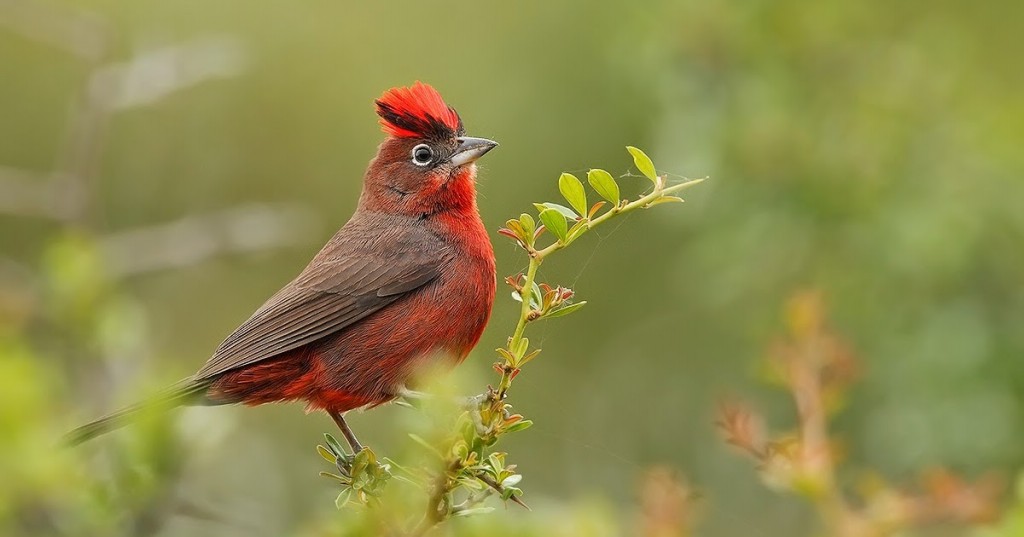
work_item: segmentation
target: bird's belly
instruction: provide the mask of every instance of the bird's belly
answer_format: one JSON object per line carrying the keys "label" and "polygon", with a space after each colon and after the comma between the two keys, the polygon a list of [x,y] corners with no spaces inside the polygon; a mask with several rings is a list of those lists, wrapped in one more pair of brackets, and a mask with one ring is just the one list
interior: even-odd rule
{"label": "bird's belly", "polygon": [[469,264],[461,271],[451,271],[420,291],[406,296],[339,332],[285,354],[221,376],[212,385],[208,395],[214,402],[257,404],[272,402],[305,400],[310,408],[339,412],[389,401],[422,370],[438,364],[454,365],[462,361],[479,339],[489,317],[494,298],[495,286],[493,266]]}
{"label": "bird's belly", "polygon": [[344,410],[337,407],[360,403],[349,407],[379,404],[393,399],[400,388],[427,367],[438,364],[455,365],[463,360],[478,341],[488,320],[493,302],[495,285],[492,271],[488,274],[452,275],[423,290],[388,306],[339,334],[326,338],[312,348],[320,375],[316,378],[317,389],[310,393],[311,406],[333,410]]}

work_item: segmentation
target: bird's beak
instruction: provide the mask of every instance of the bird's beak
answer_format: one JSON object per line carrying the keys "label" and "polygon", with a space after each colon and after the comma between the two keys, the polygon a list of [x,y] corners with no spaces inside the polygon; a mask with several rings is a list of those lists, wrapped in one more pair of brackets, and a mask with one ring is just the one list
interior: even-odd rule
{"label": "bird's beak", "polygon": [[450,159],[451,163],[456,166],[466,165],[472,163],[498,145],[498,143],[489,139],[470,137],[457,137],[458,145],[454,153]]}

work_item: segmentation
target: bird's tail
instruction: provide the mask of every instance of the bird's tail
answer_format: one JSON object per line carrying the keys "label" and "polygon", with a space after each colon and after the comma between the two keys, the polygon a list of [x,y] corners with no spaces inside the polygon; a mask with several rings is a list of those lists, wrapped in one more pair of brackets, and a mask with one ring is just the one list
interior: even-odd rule
{"label": "bird's tail", "polygon": [[66,446],[75,446],[99,436],[120,428],[147,414],[166,411],[181,406],[197,402],[202,396],[208,387],[209,382],[198,382],[190,378],[175,384],[149,399],[129,406],[74,429],[62,437],[62,444]]}

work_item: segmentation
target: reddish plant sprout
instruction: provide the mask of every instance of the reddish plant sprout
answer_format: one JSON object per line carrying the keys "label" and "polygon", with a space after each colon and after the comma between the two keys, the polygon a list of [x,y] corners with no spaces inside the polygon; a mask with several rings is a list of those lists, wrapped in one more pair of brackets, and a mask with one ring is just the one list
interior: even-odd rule
{"label": "reddish plant sprout", "polygon": [[859,365],[851,348],[829,324],[821,292],[806,291],[793,295],[785,309],[786,338],[772,345],[766,361],[768,376],[791,394],[797,411],[797,430],[795,434],[773,436],[764,432],[761,420],[753,410],[739,403],[722,404],[717,422],[725,441],[755,461],[764,483],[774,489],[795,493],[811,502],[817,508],[828,534],[839,537],[880,537],[894,535],[912,528],[938,523],[972,524],[991,520],[998,514],[998,500],[1002,486],[998,479],[988,477],[972,484],[945,470],[933,470],[925,475],[920,492],[905,492],[876,478],[854,498],[841,486],[837,477],[840,449],[828,430],[828,420],[840,408],[850,386],[859,377]]}

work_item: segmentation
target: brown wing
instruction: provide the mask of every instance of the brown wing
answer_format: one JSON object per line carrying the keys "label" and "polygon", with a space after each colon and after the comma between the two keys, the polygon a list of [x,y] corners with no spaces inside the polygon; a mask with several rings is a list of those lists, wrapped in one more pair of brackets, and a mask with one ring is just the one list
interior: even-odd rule
{"label": "brown wing", "polygon": [[[203,367],[194,376],[195,380],[207,379],[290,351],[343,329],[418,289],[438,277],[448,249],[435,237],[420,229],[388,226],[383,233],[373,227],[349,222],[297,278],[270,299],[223,342]],[[366,238],[366,231],[372,231],[376,234]]]}

